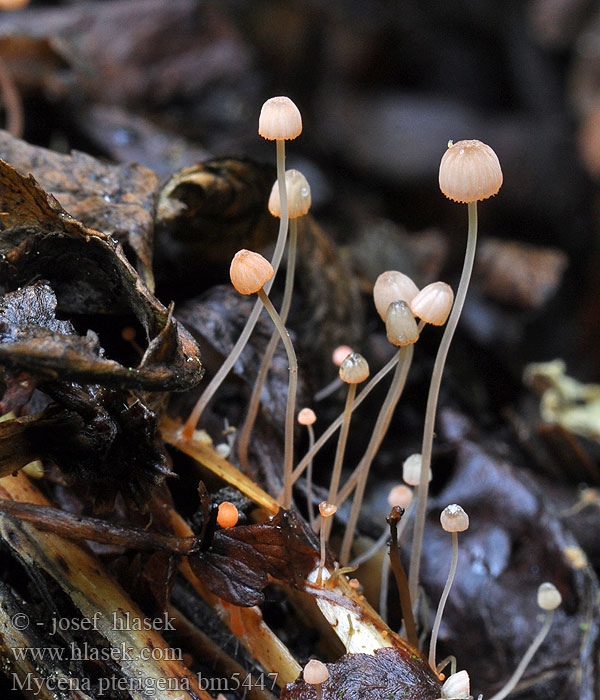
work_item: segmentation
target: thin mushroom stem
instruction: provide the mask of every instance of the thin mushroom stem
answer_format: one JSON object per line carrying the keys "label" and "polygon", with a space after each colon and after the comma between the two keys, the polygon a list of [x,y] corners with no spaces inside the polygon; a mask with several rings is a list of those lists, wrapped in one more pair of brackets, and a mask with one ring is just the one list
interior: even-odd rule
{"label": "thin mushroom stem", "polygon": [[[351,547],[359,515],[369,470],[372,462],[388,429],[395,407],[402,393],[413,357],[413,345],[400,347],[397,353],[399,360],[392,382],[380,411],[367,448],[361,460],[345,486],[347,487],[351,479],[356,479],[356,488],[351,512],[342,543],[340,554],[340,562],[344,567],[349,561]],[[336,504],[338,508],[345,499],[343,495],[343,488],[338,497]]]}
{"label": "thin mushroom stem", "polygon": [[[241,465],[247,474],[251,474],[248,459],[248,451],[251,432],[254,425],[260,404],[260,397],[278,344],[281,338],[279,333],[276,329],[270,339],[264,354],[253,389],[244,423],[240,431],[238,441],[238,457]],[[279,315],[283,324],[285,324],[290,310],[293,289],[296,259],[297,241],[297,219],[293,218],[289,223],[288,258],[283,299]]]}
{"label": "thin mushroom stem", "polygon": [[490,698],[490,700],[503,700],[515,687],[521,678],[528,665],[547,635],[552,623],[554,614],[554,610],[547,610],[545,614],[545,620],[542,627],[536,636],[509,680],[500,691]]}
{"label": "thin mushroom stem", "polygon": [[[348,389],[343,416],[342,426],[339,434],[327,501],[331,503],[335,503],[339,486],[344,456],[350,424],[352,412],[352,406],[355,399],[357,384],[348,384]],[[332,528],[333,518],[324,524],[325,529],[324,534],[325,542],[327,542]]]}
{"label": "thin mushroom stem", "polygon": [[288,396],[286,410],[284,454],[284,484],[282,504],[285,509],[289,509],[291,504],[292,488],[294,420],[297,385],[297,372],[298,368],[296,355],[289,334],[263,287],[257,293],[278,331],[285,347],[288,356],[289,368]]}
{"label": "thin mushroom stem", "polygon": [[[321,448],[341,425],[344,417],[343,411],[331,424],[317,440],[313,446],[307,452],[298,464],[293,473],[293,483],[300,477],[310,462]],[[398,352],[394,354],[382,369],[374,376],[369,381],[356,398],[353,404],[352,410],[354,411],[364,400],[381,379],[395,367],[399,359]]]}
{"label": "thin mushroom stem", "polygon": [[[310,526],[314,529],[315,525],[315,518],[312,489],[313,485],[313,461],[310,460],[307,468],[306,485],[306,491],[307,507]],[[309,436],[309,451],[313,447],[315,442],[314,429],[312,425],[308,425],[307,428]]]}
{"label": "thin mushroom stem", "polygon": [[[246,345],[257,323],[263,304],[259,296],[240,336],[229,354],[202,394],[184,425],[181,435],[184,440],[191,440],[195,429],[204,411],[216,392],[235,364]],[[277,177],[281,206],[281,215],[278,236],[272,261],[274,272],[273,278],[265,284],[265,291],[268,295],[282,259],[287,237],[288,223],[287,193],[285,179],[285,140],[276,140],[277,164]]]}
{"label": "thin mushroom stem", "polygon": [[422,460],[420,482],[417,491],[417,505],[409,571],[409,587],[412,600],[416,600],[419,578],[421,553],[427,505],[433,436],[438,398],[444,368],[449,348],[459,320],[466,296],[472,271],[477,241],[477,202],[469,202],[468,207],[468,232],[465,259],[457,293],[437,354],[431,379],[427,403],[422,449]]}
{"label": "thin mushroom stem", "polygon": [[433,671],[437,674],[436,665],[436,652],[437,640],[442,617],[447,600],[456,574],[458,559],[458,532],[452,532],[452,553],[451,564],[448,576],[439,603],[435,618],[431,636],[429,654],[429,664]]}

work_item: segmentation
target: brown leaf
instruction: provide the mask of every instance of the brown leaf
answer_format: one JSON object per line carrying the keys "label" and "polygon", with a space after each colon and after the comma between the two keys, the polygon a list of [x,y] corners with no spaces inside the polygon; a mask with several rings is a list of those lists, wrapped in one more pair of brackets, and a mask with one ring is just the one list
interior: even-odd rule
{"label": "brown leaf", "polygon": [[246,607],[258,604],[264,600],[262,591],[270,579],[301,588],[308,574],[315,568],[319,558],[319,544],[315,535],[295,512],[282,510],[266,523],[235,527],[217,531],[208,551],[190,554],[189,562],[193,571],[213,593],[235,605]]}
{"label": "brown leaf", "polygon": [[75,151],[68,155],[58,153],[32,145],[12,137],[6,132],[0,132],[0,152],[4,160],[23,173],[32,173],[42,188],[60,201],[61,205],[85,226],[113,237],[122,244],[127,244],[134,255],[131,262],[135,263],[140,274],[149,288],[153,289],[152,258],[153,214],[158,191],[158,180],[155,173],[134,163],[115,165],[100,161],[86,154]]}
{"label": "brown leaf", "polygon": [[[94,377],[101,382],[109,376],[119,385],[161,390],[183,390],[197,384],[202,374],[198,348],[187,332],[177,324],[172,315],[152,294],[142,282],[124,255],[121,247],[107,234],[87,228],[65,211],[57,201],[41,189],[33,177],[25,178],[7,163],[0,161],[0,223],[3,229],[0,239],[0,278],[9,289],[23,286],[33,279],[48,279],[57,298],[57,307],[61,315],[125,312],[135,314],[146,330],[151,343],[139,367],[129,370],[111,362],[110,370],[92,356],[98,352],[95,339],[89,335],[84,341],[62,338],[67,357],[60,358],[61,349],[54,344],[55,336],[32,340],[30,349],[16,342],[10,350],[3,346],[2,361],[27,369],[29,360],[37,366],[63,370],[69,367],[69,359],[79,358],[81,376]],[[44,315],[47,322],[53,303],[47,300],[44,304]]]}
{"label": "brown leaf", "polygon": [[[408,698],[412,700],[435,700],[441,696],[441,687],[426,661],[420,654],[415,653],[410,655],[394,648],[383,648],[375,651],[374,655],[362,654],[347,654],[335,663],[327,664],[330,678],[321,685],[323,700],[382,700]],[[280,700],[314,700],[317,696],[315,687],[305,683],[301,678],[283,688]]]}

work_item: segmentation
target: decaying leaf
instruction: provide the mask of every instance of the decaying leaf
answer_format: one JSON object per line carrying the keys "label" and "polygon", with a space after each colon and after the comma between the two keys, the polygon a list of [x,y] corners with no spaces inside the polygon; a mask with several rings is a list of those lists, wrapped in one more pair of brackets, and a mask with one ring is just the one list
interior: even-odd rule
{"label": "decaying leaf", "polygon": [[[165,308],[141,281],[118,244],[107,234],[87,228],[65,211],[57,201],[41,189],[33,177],[26,178],[5,162],[0,161],[0,224],[2,228],[0,239],[0,278],[5,289],[15,289],[37,279],[47,280],[56,296],[56,303],[45,293],[43,303],[35,293],[28,294],[29,300],[36,305],[29,325],[34,329],[43,315],[45,325],[51,324],[55,304],[59,314],[130,313],[136,316],[148,334],[149,344],[138,368],[128,369],[110,364],[110,369],[98,362],[99,349],[93,337],[89,336],[84,340],[65,336],[65,325],[59,327],[62,337],[56,346],[56,335],[30,339],[26,342],[3,347],[3,361],[23,369],[43,368],[46,361],[48,369],[64,370],[69,366],[72,374],[77,374],[73,367],[77,358],[83,376],[101,381],[108,376],[117,378],[120,385],[165,391],[187,389],[199,382],[202,372],[198,348],[190,336],[173,318],[172,311]],[[26,312],[14,318],[23,324],[30,318]],[[10,314],[14,304],[3,311]],[[64,345],[61,357],[60,342]]]}
{"label": "decaying leaf", "polygon": [[319,557],[319,543],[313,532],[295,512],[282,510],[268,522],[244,526],[240,526],[217,531],[208,550],[190,555],[189,562],[194,573],[216,595],[235,605],[246,607],[258,604],[264,600],[262,592],[271,579],[302,589],[310,572],[314,570]]}
{"label": "decaying leaf", "polygon": [[[420,654],[403,654],[395,648],[377,649],[374,654],[347,654],[335,663],[327,664],[330,678],[321,685],[322,700],[397,700],[405,698],[412,700],[435,700],[441,696],[441,687],[426,661]],[[280,700],[314,700],[317,696],[315,687],[305,683],[301,678],[283,688]]]}

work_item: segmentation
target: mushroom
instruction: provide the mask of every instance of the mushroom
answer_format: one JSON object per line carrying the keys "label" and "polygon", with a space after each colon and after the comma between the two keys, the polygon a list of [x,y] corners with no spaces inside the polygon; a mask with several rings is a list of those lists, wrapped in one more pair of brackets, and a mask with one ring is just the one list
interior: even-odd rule
{"label": "mushroom", "polygon": [[[315,412],[309,408],[302,408],[298,414],[297,420],[300,425],[306,426],[309,437],[309,450],[311,449],[315,441],[313,426],[317,419]],[[313,464],[311,459],[307,468],[306,485],[306,496],[309,521],[311,527],[315,528],[315,520],[312,493],[312,468]]]}
{"label": "mushroom", "polygon": [[319,661],[314,659],[308,662],[304,668],[303,675],[303,679],[307,684],[315,686],[317,700],[321,700],[322,696],[321,685],[329,679],[329,674],[326,665]]}
{"label": "mushroom", "polygon": [[263,285],[273,277],[274,271],[270,263],[259,253],[243,249],[237,252],[230,265],[230,277],[235,290],[244,295],[256,293],[270,316],[282,340],[288,356],[289,366],[289,376],[285,426],[284,459],[284,476],[283,507],[289,509],[291,504],[293,460],[293,439],[295,404],[297,385],[297,358],[289,334],[266,292]]}
{"label": "mushroom", "polygon": [[469,528],[469,518],[467,514],[461,506],[456,504],[451,504],[442,511],[440,518],[441,525],[444,530],[451,533],[452,537],[452,551],[451,564],[448,575],[438,606],[432,630],[429,653],[429,663],[433,671],[437,673],[436,660],[436,648],[438,635],[442,617],[445,606],[456,572],[458,560],[458,532],[462,532]]}
{"label": "mushroom", "polygon": [[468,288],[474,261],[477,237],[477,201],[493,196],[499,191],[503,181],[502,171],[497,156],[490,147],[477,140],[468,140],[455,143],[449,142],[440,164],[439,183],[442,193],[452,200],[468,204],[468,230],[465,257],[455,301],[439,346],[432,374],[428,396],[421,453],[422,457],[421,477],[417,495],[417,504],[409,570],[409,582],[411,597],[415,599],[418,587],[422,544],[425,522],[432,448],[436,411],[442,376],[448,351],[461,314]]}
{"label": "mushroom", "polygon": [[[310,188],[306,179],[298,170],[288,170],[285,174],[289,220],[290,218],[287,266],[283,299],[279,313],[283,324],[286,323],[291,303],[295,271],[297,240],[297,218],[306,214],[310,208],[311,200]],[[238,457],[243,468],[249,473],[248,451],[251,432],[255,422],[259,407],[261,394],[279,341],[279,335],[276,330],[270,339],[263,356],[252,392],[244,422],[239,432],[238,445]],[[277,181],[273,187],[268,205],[270,213],[274,216],[281,218],[280,195]]]}
{"label": "mushroom", "polygon": [[[284,213],[280,220],[280,225],[272,262],[272,266],[275,274],[279,267],[286,243],[288,223],[285,177],[285,139],[295,139],[302,131],[302,122],[299,110],[288,97],[276,97],[268,100],[263,104],[259,119],[259,134],[267,139],[276,140],[277,164],[277,173],[280,195]],[[242,332],[229,354],[200,397],[183,427],[181,435],[184,440],[191,440],[204,410],[236,362],[247,343],[260,315],[263,302],[258,298]],[[270,291],[271,282],[267,282],[266,293]]]}

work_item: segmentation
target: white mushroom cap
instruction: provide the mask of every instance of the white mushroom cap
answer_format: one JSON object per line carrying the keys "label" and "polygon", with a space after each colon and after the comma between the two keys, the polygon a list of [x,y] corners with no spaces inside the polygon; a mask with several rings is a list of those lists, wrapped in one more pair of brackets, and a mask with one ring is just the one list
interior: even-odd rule
{"label": "white mushroom cap", "polygon": [[454,297],[452,289],[448,284],[440,281],[425,286],[410,302],[410,307],[414,315],[429,324],[438,326],[443,325],[446,321],[453,305]]}
{"label": "white mushroom cap", "polygon": [[411,310],[405,301],[397,301],[390,303],[385,317],[386,328],[386,336],[388,341],[395,346],[407,346],[416,342],[419,337],[417,323]]}
{"label": "white mushroom cap", "polygon": [[[418,486],[420,483],[420,477],[422,461],[422,457],[420,453],[416,453],[409,456],[403,463],[403,478],[404,482],[412,486]],[[430,469],[429,474],[429,482],[432,478],[432,474]]]}
{"label": "white mushroom cap", "polygon": [[337,512],[337,508],[335,504],[326,501],[322,501],[318,506],[320,514],[323,518],[327,518],[333,516]]}
{"label": "white mushroom cap", "polygon": [[442,698],[445,700],[468,700],[470,697],[470,681],[469,676],[466,670],[461,671],[451,675],[447,678],[442,687]]}
{"label": "white mushroom cap", "polygon": [[272,265],[263,256],[258,253],[244,249],[242,249],[235,254],[230,266],[230,278],[234,287],[240,294],[247,295],[258,292],[264,285],[275,274]]}
{"label": "white mushroom cap", "polygon": [[551,582],[545,582],[539,586],[537,594],[537,602],[539,607],[548,611],[556,609],[562,603],[562,596],[556,587]]}
{"label": "white mushroom cap", "polygon": [[398,271],[386,271],[379,275],[375,283],[373,290],[374,303],[381,319],[385,322],[389,304],[395,301],[404,301],[409,304],[419,291],[416,285],[410,277]]}
{"label": "white mushroom cap", "polygon": [[497,155],[490,147],[478,140],[463,140],[454,144],[450,143],[442,158],[439,171],[439,185],[443,194],[450,199],[462,203],[467,203],[482,200],[498,193],[503,181],[503,175]]}
{"label": "white mushroom cap", "polygon": [[[299,171],[294,169],[286,170],[285,177],[288,207],[288,217],[291,219],[297,218],[308,213],[311,205],[311,191],[308,182],[303,174]],[[273,186],[268,203],[269,212],[276,217],[281,217],[281,210],[279,188],[279,184],[277,180]]]}
{"label": "white mushroom cap", "polygon": [[303,678],[306,683],[311,685],[315,685],[323,683],[328,680],[329,674],[326,665],[316,659],[312,659],[305,665],[303,673]]}
{"label": "white mushroom cap", "polygon": [[366,380],[369,375],[369,367],[365,358],[359,353],[352,352],[344,360],[340,366],[339,371],[339,376],[345,383],[352,384],[357,384]]}
{"label": "white mushroom cap", "polygon": [[440,519],[441,524],[444,530],[448,532],[461,532],[467,530],[469,526],[469,518],[467,514],[460,505],[455,504],[451,504],[444,509],[441,514]]}
{"label": "white mushroom cap", "polygon": [[302,425],[307,426],[313,425],[316,421],[316,415],[314,411],[310,408],[307,407],[300,410],[298,414],[297,419],[298,423]]}
{"label": "white mushroom cap", "polygon": [[302,121],[300,113],[297,107],[292,100],[284,96],[279,96],[268,99],[263,105],[260,114],[258,131],[259,135],[268,140],[287,140],[296,138],[302,132]]}

